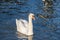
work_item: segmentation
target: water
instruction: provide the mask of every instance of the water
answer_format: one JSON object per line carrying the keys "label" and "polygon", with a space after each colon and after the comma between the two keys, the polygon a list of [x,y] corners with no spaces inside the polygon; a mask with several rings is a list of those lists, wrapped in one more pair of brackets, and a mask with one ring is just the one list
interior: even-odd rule
{"label": "water", "polygon": [[[21,1],[21,3],[16,2],[11,3],[9,2],[1,2],[0,5],[0,40],[29,40],[27,39],[34,40],[60,40],[60,0],[54,0],[56,1],[53,0],[53,3],[51,7],[48,6],[50,5],[44,6],[44,5],[42,1],[43,0],[28,0],[24,1],[24,0],[20,0],[19,2]],[[35,15],[36,19],[37,20],[33,21],[34,29],[34,35],[33,36],[29,36],[28,38],[25,39],[25,38],[20,39],[22,38],[18,37],[17,36],[16,23],[16,19],[18,19],[22,18],[27,20],[27,17],[30,12],[33,12]],[[27,36],[26,35],[26,37],[27,37]]]}

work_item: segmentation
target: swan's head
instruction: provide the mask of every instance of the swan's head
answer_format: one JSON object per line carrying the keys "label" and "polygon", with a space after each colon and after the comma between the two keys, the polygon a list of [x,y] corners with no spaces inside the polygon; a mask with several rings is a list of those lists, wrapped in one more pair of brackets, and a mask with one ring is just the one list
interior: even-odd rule
{"label": "swan's head", "polygon": [[35,15],[32,13],[30,13],[29,16],[31,19],[35,20]]}

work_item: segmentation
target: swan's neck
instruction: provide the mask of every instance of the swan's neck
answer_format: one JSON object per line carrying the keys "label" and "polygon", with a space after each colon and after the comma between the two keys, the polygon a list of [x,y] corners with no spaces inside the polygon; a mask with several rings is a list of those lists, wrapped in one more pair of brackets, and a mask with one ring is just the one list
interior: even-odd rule
{"label": "swan's neck", "polygon": [[28,33],[29,35],[33,34],[33,26],[31,17],[27,18],[29,19],[29,24],[28,31],[29,29]]}
{"label": "swan's neck", "polygon": [[29,26],[32,27],[33,26],[32,21],[32,20],[29,16]]}

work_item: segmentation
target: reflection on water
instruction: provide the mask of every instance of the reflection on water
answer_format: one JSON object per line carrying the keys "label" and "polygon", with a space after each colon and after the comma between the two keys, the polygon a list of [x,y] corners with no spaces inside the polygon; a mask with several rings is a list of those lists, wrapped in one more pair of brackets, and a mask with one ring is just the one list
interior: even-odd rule
{"label": "reflection on water", "polygon": [[43,8],[43,13],[38,15],[40,17],[44,19],[49,18],[47,19],[52,18],[54,17],[54,10],[53,5],[54,5],[52,0],[44,0],[43,3],[44,3]]}
{"label": "reflection on water", "polygon": [[50,27],[53,21],[52,22],[52,18],[55,18],[54,13],[53,5],[53,1],[51,0],[46,0],[42,2],[44,3],[43,7],[43,13],[42,14],[38,14],[38,17],[43,19],[42,24],[46,26],[49,25]]}
{"label": "reflection on water", "polygon": [[[43,8],[45,12],[48,12],[48,14],[52,14],[54,10],[53,9],[53,1],[46,1],[44,4],[44,8]],[[46,3],[47,3],[47,4],[46,5]]]}
{"label": "reflection on water", "polygon": [[29,36],[23,34],[19,32],[17,32],[17,34],[18,40],[33,40],[33,35]]}
{"label": "reflection on water", "polygon": [[33,40],[33,36],[28,36],[28,40]]}

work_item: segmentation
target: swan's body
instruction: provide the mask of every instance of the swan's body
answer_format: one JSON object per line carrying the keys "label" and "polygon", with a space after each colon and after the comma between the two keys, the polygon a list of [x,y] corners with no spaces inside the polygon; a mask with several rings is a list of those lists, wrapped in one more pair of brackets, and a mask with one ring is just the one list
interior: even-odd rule
{"label": "swan's body", "polygon": [[34,14],[30,13],[28,17],[28,21],[21,19],[20,20],[16,19],[17,31],[23,34],[28,35],[33,35],[33,27],[32,20],[34,17],[33,18]]}

